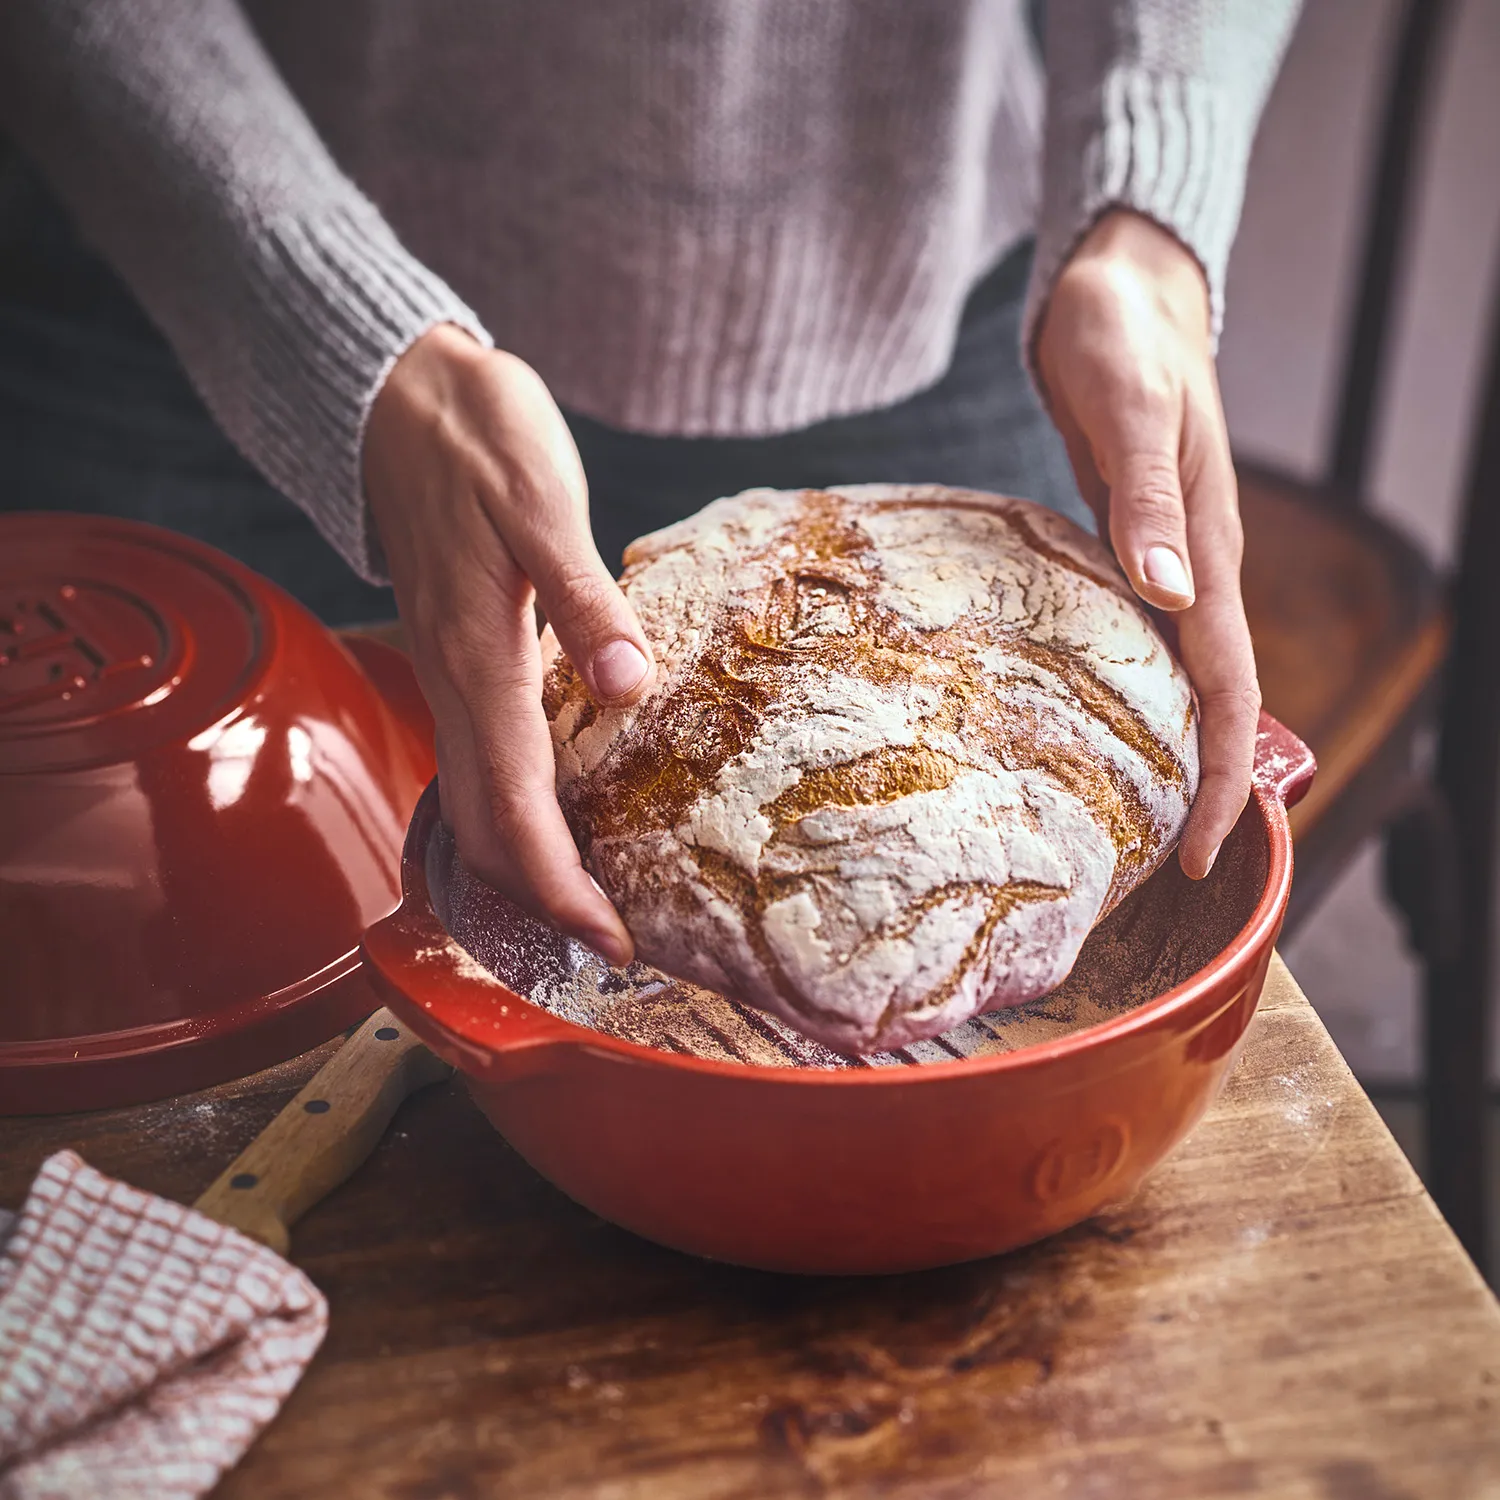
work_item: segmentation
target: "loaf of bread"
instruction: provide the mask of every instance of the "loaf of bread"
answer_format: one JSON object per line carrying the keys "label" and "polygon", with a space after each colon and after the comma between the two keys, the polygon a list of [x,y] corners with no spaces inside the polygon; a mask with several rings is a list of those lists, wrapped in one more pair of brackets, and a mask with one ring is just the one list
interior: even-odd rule
{"label": "loaf of bread", "polygon": [[646,963],[779,1016],[801,1032],[846,1054],[888,1049],[944,1032],[974,1014],[1043,996],[1066,977],[1092,925],[1159,865],[1177,841],[1198,782],[1196,707],[1187,678],[1104,547],[1065,519],[1030,502],[938,487],[867,485],[824,491],[746,491],[637,542],[627,551],[623,585],[658,656],[658,687],[628,710],[598,710],[565,657],[550,665],[544,699],[555,742],[559,799],[589,869],[620,912]]}

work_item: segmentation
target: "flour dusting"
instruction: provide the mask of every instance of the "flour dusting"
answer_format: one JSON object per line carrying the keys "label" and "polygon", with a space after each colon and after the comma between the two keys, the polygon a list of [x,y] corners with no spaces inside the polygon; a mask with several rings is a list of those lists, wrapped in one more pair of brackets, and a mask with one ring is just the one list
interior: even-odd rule
{"label": "flour dusting", "polygon": [[592,951],[533,920],[465,869],[447,830],[436,828],[426,858],[435,911],[454,940],[443,947],[444,959],[467,978],[497,983],[497,1010],[512,994],[581,1027],[680,1055],[775,1067],[841,1068],[924,1064],[990,1056],[1043,1044],[1123,1015],[1188,979],[1224,949],[1242,928],[1264,887],[1269,857],[1264,833],[1252,809],[1227,841],[1209,879],[1191,882],[1172,859],[1093,929],[1065,981],[1039,1000],[977,1016],[932,1038],[861,1056],[843,1055],[789,1027],[779,1019],[638,962],[623,970],[610,968]]}
{"label": "flour dusting", "polygon": [[569,943],[570,971],[535,984],[527,997],[533,1004],[574,1024],[637,1043],[681,1054],[767,1066],[839,1068],[911,1065],[990,1056],[1049,1041],[1096,1024],[1132,1008],[1130,999],[1105,998],[1066,984],[1039,1001],[975,1017],[937,1037],[858,1057],[845,1056],[795,1031],[776,1018],[637,962],[623,970],[611,968],[583,945]]}
{"label": "flour dusting", "polygon": [[733,994],[839,1052],[902,1056],[920,1040],[943,1056],[1002,1045],[995,1022],[968,1023],[980,1012],[1040,1001],[1066,978],[1090,929],[1170,856],[1198,784],[1197,716],[1188,679],[1104,546],[1068,522],[1027,501],[935,487],[886,485],[794,492],[751,490],[632,544],[621,581],[657,654],[658,686],[637,705],[601,709],[565,656],[553,659],[542,693],[555,744],[558,799],[590,872],[619,911],[643,958],[709,992]]}

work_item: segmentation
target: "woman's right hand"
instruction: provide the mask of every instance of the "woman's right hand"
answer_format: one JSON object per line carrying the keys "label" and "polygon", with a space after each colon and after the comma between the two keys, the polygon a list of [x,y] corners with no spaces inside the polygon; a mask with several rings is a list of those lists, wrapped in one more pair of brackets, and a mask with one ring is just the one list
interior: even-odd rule
{"label": "woman's right hand", "polygon": [[587,944],[616,965],[630,961],[634,947],[621,919],[585,870],[556,800],[553,748],[541,701],[543,666],[534,609],[538,601],[557,639],[600,705],[630,704],[650,690],[655,676],[650,649],[634,613],[599,557],[590,532],[584,471],[567,425],[537,373],[515,356],[487,350],[455,327],[443,324],[424,335],[398,361],[372,406],[363,449],[363,481],[411,645],[417,677],[435,717],[442,810],[467,868],[534,914]]}

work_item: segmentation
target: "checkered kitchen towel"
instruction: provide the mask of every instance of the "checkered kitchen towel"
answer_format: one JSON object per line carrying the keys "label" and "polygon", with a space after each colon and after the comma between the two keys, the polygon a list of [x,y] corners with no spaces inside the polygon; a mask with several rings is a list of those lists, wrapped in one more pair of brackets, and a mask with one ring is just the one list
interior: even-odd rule
{"label": "checkered kitchen towel", "polygon": [[308,1279],[272,1251],[198,1213],[109,1179],[66,1150],[45,1161],[18,1219],[0,1247],[0,1500],[184,1500],[206,1494],[278,1411],[324,1337],[327,1303]]}

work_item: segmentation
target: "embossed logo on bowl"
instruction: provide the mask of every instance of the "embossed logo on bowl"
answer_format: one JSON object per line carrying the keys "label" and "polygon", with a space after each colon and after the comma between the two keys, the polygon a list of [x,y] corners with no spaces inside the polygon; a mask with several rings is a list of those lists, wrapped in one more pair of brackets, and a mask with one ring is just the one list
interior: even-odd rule
{"label": "embossed logo on bowl", "polygon": [[1106,1119],[1085,1132],[1055,1141],[1040,1154],[1032,1171],[1031,1191],[1037,1201],[1047,1205],[1067,1202],[1091,1195],[1108,1182],[1124,1160],[1129,1140],[1129,1128],[1123,1120]]}
{"label": "embossed logo on bowl", "polygon": [[111,585],[78,581],[0,592],[0,723],[57,726],[91,720],[160,700],[173,687],[173,633],[158,611],[135,594]]}
{"label": "embossed logo on bowl", "polygon": [[0,774],[47,774],[117,763],[188,740],[230,710],[270,658],[274,635],[235,563],[168,531],[107,517],[18,513],[0,516]]}

